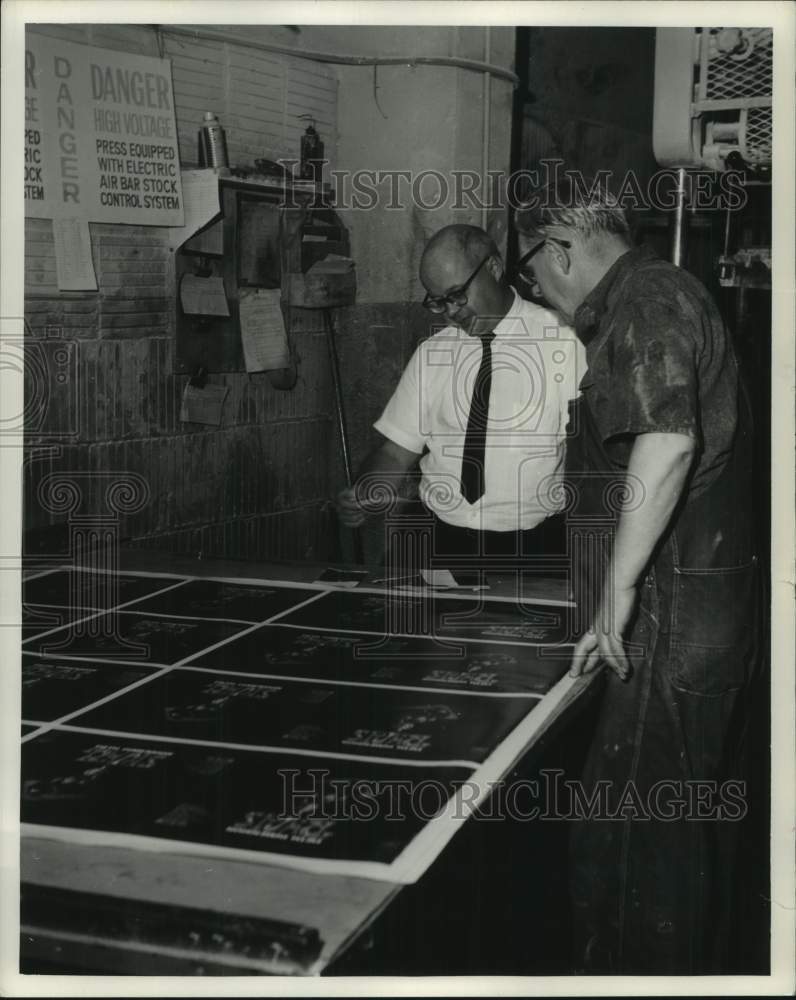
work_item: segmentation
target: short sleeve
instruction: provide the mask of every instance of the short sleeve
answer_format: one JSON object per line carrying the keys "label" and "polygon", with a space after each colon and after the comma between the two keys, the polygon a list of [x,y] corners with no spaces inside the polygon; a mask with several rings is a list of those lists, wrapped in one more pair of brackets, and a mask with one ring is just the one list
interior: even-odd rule
{"label": "short sleeve", "polygon": [[421,454],[425,448],[426,436],[422,430],[425,423],[422,416],[421,408],[422,404],[420,388],[421,382],[420,372],[423,344],[417,348],[405,369],[393,394],[380,417],[373,425],[376,430],[394,443],[410,451]]}
{"label": "short sleeve", "polygon": [[611,342],[612,356],[605,357],[599,367],[608,366],[601,390],[607,402],[600,428],[604,441],[621,436],[648,433],[680,433],[699,439],[697,351],[697,335],[690,327],[693,321],[676,308],[657,300],[637,301],[628,304],[615,319]]}

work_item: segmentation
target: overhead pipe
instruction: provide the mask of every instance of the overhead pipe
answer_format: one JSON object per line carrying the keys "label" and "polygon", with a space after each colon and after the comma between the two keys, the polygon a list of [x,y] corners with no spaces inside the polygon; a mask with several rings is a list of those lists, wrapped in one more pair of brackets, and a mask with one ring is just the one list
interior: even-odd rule
{"label": "overhead pipe", "polygon": [[333,53],[295,48],[287,45],[252,40],[223,32],[172,25],[155,25],[155,30],[165,35],[185,36],[193,40],[204,40],[236,44],[261,51],[270,52],[323,63],[360,66],[383,65],[400,65],[410,67],[421,65],[440,65],[482,73],[509,81],[516,88],[520,81],[515,73],[500,66],[481,61],[447,56],[371,56]]}
{"label": "overhead pipe", "polygon": [[[486,230],[488,218],[488,190],[487,192],[490,145],[491,113],[491,77],[488,72],[484,72],[483,101],[482,128],[482,195],[481,228]],[[491,54],[491,29],[487,26],[485,30],[484,55],[484,65],[489,65]]]}

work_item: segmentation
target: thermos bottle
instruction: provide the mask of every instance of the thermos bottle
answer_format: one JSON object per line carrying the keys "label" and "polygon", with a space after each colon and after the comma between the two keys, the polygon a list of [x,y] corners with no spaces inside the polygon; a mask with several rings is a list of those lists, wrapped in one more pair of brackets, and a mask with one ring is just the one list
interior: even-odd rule
{"label": "thermos bottle", "polygon": [[322,180],[322,175],[324,155],[324,145],[314,127],[314,119],[309,115],[297,116],[304,119],[309,118],[311,123],[301,137],[300,178],[313,180],[320,184]]}
{"label": "thermos bottle", "polygon": [[198,143],[199,163],[200,167],[222,168],[229,167],[225,133],[216,115],[211,112],[204,112],[204,122],[198,133]]}

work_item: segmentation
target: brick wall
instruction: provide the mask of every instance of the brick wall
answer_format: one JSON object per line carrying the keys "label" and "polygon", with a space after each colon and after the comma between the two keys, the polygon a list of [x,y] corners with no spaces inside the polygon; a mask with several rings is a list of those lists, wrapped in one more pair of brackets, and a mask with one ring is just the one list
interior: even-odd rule
{"label": "brick wall", "polygon": [[[337,544],[334,518],[328,501],[332,493],[330,470],[337,456],[329,366],[320,313],[296,311],[289,331],[299,362],[299,382],[291,392],[275,390],[264,373],[213,375],[209,379],[229,386],[220,428],[179,422],[179,409],[187,377],[174,374],[175,287],[173,261],[164,229],[91,223],[92,249],[98,284],[96,293],[62,293],[57,290],[52,226],[49,220],[25,220],[27,346],[26,407],[27,444],[24,508],[27,549],[42,554],[67,547],[70,517],[108,515],[106,488],[110,478],[136,477],[143,499],[139,510],[118,515],[120,536],[136,546],[231,558],[331,558]],[[251,54],[234,45],[191,46],[186,40],[166,40],[174,49],[175,101],[183,164],[191,165],[196,153],[195,119],[205,108],[222,111],[231,94],[226,73],[254,72]],[[302,89],[324,109],[327,149],[335,148],[336,80],[331,70],[274,56],[257,79],[267,82],[275,105],[302,112]],[[264,114],[262,123],[250,122],[246,134],[231,142],[233,162],[251,162],[252,155],[296,155],[301,124]],[[141,26],[36,26],[45,34],[153,56],[159,54],[155,32]],[[82,493],[81,505],[68,516],[54,491],[66,478]],[[58,482],[46,477],[60,472]]]}
{"label": "brick wall", "polygon": [[[27,531],[63,523],[64,517],[37,496],[37,487],[46,473],[73,472],[88,501],[88,482],[109,472],[139,474],[148,485],[149,498],[142,510],[123,519],[122,535],[137,544],[183,552],[240,557],[328,558],[334,538],[328,505],[332,434],[331,387],[323,328],[316,312],[296,313],[290,336],[299,360],[299,380],[292,392],[274,390],[264,373],[213,375],[210,380],[229,386],[220,428],[179,422],[179,409],[187,377],[174,374],[172,261],[161,230],[92,224],[92,244],[99,289],[97,293],[60,293],[43,285],[55,275],[50,222],[29,221],[26,245],[27,276],[26,315],[31,346],[27,398],[36,418],[29,422],[25,507]],[[102,514],[101,504],[82,513]]]}

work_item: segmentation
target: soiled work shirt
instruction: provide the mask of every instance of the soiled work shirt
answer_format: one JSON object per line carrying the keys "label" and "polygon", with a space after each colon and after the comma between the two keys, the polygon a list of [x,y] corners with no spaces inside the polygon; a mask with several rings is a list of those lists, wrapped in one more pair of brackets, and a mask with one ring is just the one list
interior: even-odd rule
{"label": "soiled work shirt", "polygon": [[646,822],[622,809],[624,790],[632,783],[640,802],[661,802],[656,793],[667,783],[711,782],[715,788],[736,775],[737,739],[742,730],[747,684],[758,641],[755,610],[758,588],[750,503],[752,430],[744,394],[736,394],[738,383],[734,353],[718,313],[706,290],[688,274],[643,249],[627,252],[613,266],[575,314],[576,329],[587,344],[588,369],[567,454],[578,508],[571,540],[580,629],[590,626],[602,589],[616,514],[602,485],[623,477],[633,437],[646,431],[692,435],[700,449],[686,497],[657,541],[650,571],[639,584],[638,611],[626,637],[634,671],[626,684],[609,671],[580,782],[586,796],[607,790],[607,812],[622,819],[607,823],[599,817],[574,824],[571,843],[570,888],[576,944],[585,962],[604,962],[595,968],[618,973],[696,974],[720,971],[710,951],[727,927],[716,915],[729,913],[725,859],[734,855],[733,821],[693,823],[694,811]]}
{"label": "soiled work shirt", "polygon": [[485,451],[485,494],[474,504],[467,503],[460,491],[462,457],[474,383],[482,357],[482,342],[450,325],[418,346],[375,428],[389,440],[421,455],[420,499],[440,518],[451,525],[485,531],[529,530],[563,507],[565,496],[561,487],[569,400],[577,395],[577,383],[584,369],[583,348],[572,331],[551,312],[516,295],[508,314],[495,325],[492,346],[492,377]]}
{"label": "soiled work shirt", "polygon": [[618,259],[577,310],[574,319],[576,332],[586,347],[588,369],[580,386],[612,461],[626,467],[635,434],[655,432],[687,434],[697,441],[700,454],[688,487],[691,496],[699,495],[718,475],[730,452],[737,421],[737,362],[719,311],[704,286],[686,271],[658,258],[650,248],[643,247],[631,250]]}

